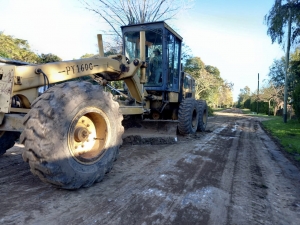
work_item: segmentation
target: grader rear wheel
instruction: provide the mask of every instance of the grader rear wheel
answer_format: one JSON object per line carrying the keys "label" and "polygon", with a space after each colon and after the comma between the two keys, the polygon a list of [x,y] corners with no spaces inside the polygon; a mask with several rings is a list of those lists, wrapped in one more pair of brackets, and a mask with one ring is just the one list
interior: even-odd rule
{"label": "grader rear wheel", "polygon": [[178,130],[180,134],[184,135],[188,134],[192,134],[196,132],[198,123],[199,115],[199,109],[197,103],[197,101],[193,98],[186,98],[188,99],[184,99],[181,103],[179,107],[178,118],[179,123],[178,124]]}
{"label": "grader rear wheel", "polygon": [[32,104],[32,108],[29,113],[25,116],[24,121],[25,128],[21,136],[21,141],[25,146],[25,150],[23,154],[23,160],[29,163],[32,173],[37,176],[43,181],[65,189],[76,189],[82,187],[89,187],[95,182],[101,181],[106,173],[111,170],[113,161],[116,159],[119,147],[122,143],[122,135],[124,130],[121,122],[123,117],[119,112],[118,103],[112,100],[112,95],[103,91],[102,87],[93,85],[87,82],[68,82],[51,88],[43,94]]}
{"label": "grader rear wheel", "polygon": [[14,146],[15,142],[19,137],[20,136],[20,132],[2,131],[0,131],[0,156],[3,155],[6,151],[8,149]]}

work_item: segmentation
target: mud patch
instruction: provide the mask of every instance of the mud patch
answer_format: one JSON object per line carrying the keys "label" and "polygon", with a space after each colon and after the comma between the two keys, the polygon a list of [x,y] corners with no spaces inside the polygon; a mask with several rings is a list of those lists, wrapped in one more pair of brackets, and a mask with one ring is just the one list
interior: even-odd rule
{"label": "mud patch", "polygon": [[160,136],[156,137],[155,136],[151,137],[147,137],[142,135],[128,135],[123,138],[123,145],[155,145],[172,144],[176,144],[177,142],[177,137],[171,136],[164,137]]}

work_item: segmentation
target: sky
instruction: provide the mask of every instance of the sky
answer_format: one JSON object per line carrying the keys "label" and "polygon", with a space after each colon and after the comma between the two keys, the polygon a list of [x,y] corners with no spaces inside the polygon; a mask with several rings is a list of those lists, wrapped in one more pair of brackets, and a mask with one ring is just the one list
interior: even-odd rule
{"label": "sky", "polygon": [[[285,55],[284,49],[276,43],[272,44],[271,39],[267,34],[267,27],[264,23],[264,17],[270,10],[275,0],[195,0],[191,8],[179,14],[177,18],[167,22],[173,29],[183,37],[183,41],[190,47],[193,56],[200,57],[205,64],[214,66],[219,69],[223,79],[234,84],[233,96],[235,102],[241,89],[246,86],[250,87],[251,92],[256,92],[258,84],[258,72],[260,77],[260,88],[268,76],[269,68],[274,60]],[[97,34],[103,30],[107,30],[108,26],[96,15],[86,10],[79,0],[0,0],[0,31],[4,31],[5,35],[11,35],[17,38],[28,40],[32,50],[39,54],[44,53],[54,53],[64,60],[71,60],[75,58],[79,58],[86,53],[98,54],[97,39]],[[104,35],[104,42],[112,37]]]}

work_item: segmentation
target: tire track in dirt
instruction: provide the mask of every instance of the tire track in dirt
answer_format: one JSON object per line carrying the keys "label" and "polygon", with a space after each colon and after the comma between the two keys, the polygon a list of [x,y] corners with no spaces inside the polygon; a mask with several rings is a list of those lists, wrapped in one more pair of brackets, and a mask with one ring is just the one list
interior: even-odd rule
{"label": "tire track in dirt", "polygon": [[[125,224],[129,221],[125,218],[129,218],[131,220],[136,217],[137,222],[138,221],[148,216],[147,221],[154,221],[164,217],[159,217],[155,218],[157,212],[156,207],[166,210],[171,207],[172,203],[178,199],[177,193],[185,187],[185,185],[178,186],[178,173],[183,174],[188,174],[192,172],[188,171],[189,173],[185,173],[181,166],[176,166],[177,163],[184,164],[184,159],[191,160],[186,164],[191,164],[191,162],[198,159],[193,157],[190,152],[192,143],[187,143],[178,151],[173,151],[176,145],[167,147],[165,147],[154,153],[150,153],[149,149],[141,154],[141,146],[132,146],[128,155],[121,149],[120,160],[124,157],[127,161],[121,165],[120,169],[129,168],[128,171],[120,171],[123,177],[127,177],[126,181],[117,184],[117,187],[121,187],[118,191],[118,197],[115,193],[116,191],[114,188],[113,191],[105,194],[112,196],[112,200],[107,208],[107,212],[113,212],[115,213],[106,215],[103,211],[101,218],[97,217],[104,223],[113,224]],[[216,135],[213,133],[210,135],[206,136],[199,140],[203,144],[198,144],[198,148],[205,152],[204,147],[209,148],[210,151],[215,148],[216,143],[211,147],[205,140],[210,140],[212,135]],[[176,184],[172,187],[167,187],[168,184],[167,179],[175,181]],[[114,183],[110,183],[109,180],[105,180],[106,186],[106,191],[110,186],[114,186]],[[147,160],[147,154],[156,154],[151,156],[152,160]],[[148,168],[154,168],[146,172],[142,171],[144,167]],[[118,169],[118,162],[112,172],[115,173]],[[165,204],[165,198],[169,199],[170,204]],[[196,171],[198,166],[196,165],[192,171]],[[172,217],[174,213],[171,209],[170,213]],[[207,161],[207,154],[203,155]],[[132,157],[136,162],[131,161]],[[139,171],[133,174],[132,171]],[[201,165],[202,161],[197,161]],[[120,202],[119,197],[123,197]],[[186,179],[189,177],[184,177],[182,179]],[[140,211],[142,207],[144,211]],[[152,216],[148,215],[152,212]],[[187,170],[192,169],[187,167]],[[147,215],[144,215],[145,211]],[[167,218],[169,216],[163,216]]]}
{"label": "tire track in dirt", "polygon": [[[153,176],[150,182],[147,180],[143,181],[143,178],[140,178],[140,188],[136,188],[142,190],[139,194],[136,190],[135,195],[131,200],[133,202],[139,202],[139,205],[127,203],[118,207],[124,210],[125,205],[130,205],[133,212],[139,211],[140,204],[141,204],[148,208],[147,213],[156,210],[149,205],[156,206],[160,204],[162,200],[156,201],[150,201],[150,204],[148,198],[150,198],[154,195],[165,197],[169,197],[170,204],[165,205],[167,206],[162,206],[163,209],[168,211],[170,213],[163,213],[168,215],[172,214],[174,206],[175,208],[179,201],[180,203],[180,198],[170,193],[175,193],[179,194],[186,185],[184,182],[182,183],[179,182],[178,171],[183,175],[182,167],[177,165],[178,163],[181,164],[187,160],[189,164],[196,159],[189,153],[191,148],[190,143],[186,143],[186,146],[179,151],[170,151],[175,147],[173,146],[162,149],[162,151],[169,156],[159,156],[161,152],[157,152],[156,155],[159,158],[167,158],[167,161],[159,163],[158,165],[151,164],[156,167],[155,171],[151,171],[151,173],[145,176]],[[119,215],[122,219],[115,221],[111,218],[103,221],[113,224],[115,222],[121,222],[121,224],[126,224],[126,218],[124,221],[123,215]],[[198,147],[200,150],[206,144],[199,144]],[[149,220],[154,220],[158,218],[149,217]],[[118,217],[118,215],[114,214],[114,218]],[[167,180],[171,180],[171,182],[164,182]],[[198,168],[198,173],[202,170]],[[120,191],[120,195],[123,195],[122,191]],[[124,186],[125,191],[128,187]],[[137,214],[138,218],[140,216],[138,212]],[[187,150],[180,151],[185,148]],[[193,176],[197,178],[197,174]],[[168,216],[164,216],[164,217],[168,219]],[[188,177],[183,178],[188,180]],[[208,140],[208,137],[204,138]],[[163,219],[161,216],[159,219]],[[122,214],[122,211],[119,212]],[[190,172],[185,174],[189,174]],[[171,191],[169,190],[171,187]],[[142,199],[146,198],[146,200]]]}
{"label": "tire track in dirt", "polygon": [[[131,146],[125,150],[121,148],[119,160],[115,164],[115,168],[106,177],[103,183],[98,184],[88,189],[80,189],[74,193],[63,190],[58,190],[42,183],[35,177],[29,174],[27,178],[32,179],[31,187],[26,188],[27,192],[17,196],[21,199],[27,199],[25,196],[38,195],[15,205],[15,208],[23,208],[22,213],[7,210],[11,217],[4,217],[5,223],[11,221],[24,223],[24,219],[29,223],[38,224],[42,222],[53,223],[52,218],[56,217],[56,222],[67,224],[81,223],[90,224],[99,222],[109,224],[134,224],[159,222],[163,221],[167,224],[200,224],[209,221],[210,211],[213,207],[213,202],[222,203],[224,196],[219,200],[213,195],[226,195],[217,187],[220,174],[215,173],[220,169],[215,164],[218,157],[225,157],[225,149],[221,147],[226,143],[231,141],[229,137],[219,138],[221,130],[227,129],[227,124],[220,121],[217,128],[212,132],[200,137],[196,141],[192,138],[187,139],[180,144],[180,148],[176,149],[177,145],[166,146]],[[82,213],[83,200],[93,207]],[[209,179],[206,173],[215,174],[214,185],[210,184]],[[64,201],[68,201],[73,198],[72,203],[68,203],[68,208],[64,208]],[[20,175],[17,175],[24,188],[25,179],[21,179]],[[43,203],[42,207],[36,206],[37,201]],[[10,201],[18,201],[15,197],[9,197]],[[24,218],[24,212],[28,215]],[[158,147],[162,149],[152,149]]]}
{"label": "tire track in dirt", "polygon": [[[273,177],[274,172],[271,170],[281,170],[276,163],[270,164],[271,160],[267,151],[267,149],[272,149],[275,147],[267,148],[261,140],[267,139],[267,136],[261,129],[258,122],[254,119],[244,119],[238,122],[242,123],[241,130],[242,130],[238,145],[238,150],[235,161],[231,193],[231,204],[228,210],[228,215],[227,224],[299,224],[300,219],[299,215],[295,218],[293,218],[288,210],[286,210],[286,206],[278,206],[282,204],[281,199],[279,204],[274,204],[274,200],[278,199],[272,192],[284,193],[287,190],[278,191],[278,187],[274,191],[274,185],[278,184],[286,184],[287,181],[283,182]],[[298,177],[300,172],[295,170]],[[269,139],[266,143],[270,143]],[[299,196],[299,192],[295,196]]]}
{"label": "tire track in dirt", "polygon": [[[151,215],[145,215],[146,219],[144,222],[156,221],[161,224],[203,224],[203,222],[207,222],[209,218],[209,210],[211,207],[209,202],[204,202],[209,200],[204,200],[203,202],[200,198],[204,195],[212,195],[212,193],[218,192],[217,184],[222,173],[215,175],[216,187],[211,184],[208,186],[212,177],[207,174],[207,168],[211,168],[213,172],[221,169],[218,163],[214,163],[216,157],[227,158],[223,156],[227,154],[227,153],[220,154],[218,146],[223,146],[225,142],[231,142],[230,138],[226,137],[217,141],[213,140],[219,135],[217,132],[211,135],[207,135],[205,140],[201,140],[201,144],[196,144],[193,150],[187,153],[177,161],[174,168],[169,166],[169,170],[163,172],[164,170],[159,170],[164,174],[157,174],[156,176],[171,177],[173,182],[166,181],[159,182],[157,181],[149,183],[147,185],[149,191],[143,194],[147,194],[150,196],[143,196],[139,195],[134,197],[138,198],[140,203],[143,202],[144,211]],[[168,200],[163,199],[163,203],[160,203],[159,211],[153,209],[153,206],[157,206],[159,201],[152,202],[153,195],[162,196]],[[135,219],[141,219],[138,213],[140,206],[134,206],[130,208],[138,218]],[[179,173],[184,175],[184,177],[179,177],[177,168],[181,169]],[[127,223],[126,219],[122,218],[122,224],[126,224]],[[220,130],[227,128],[225,123],[225,125]],[[196,198],[198,199],[194,201],[190,197]],[[205,205],[201,207],[201,201]],[[197,216],[193,215],[197,210]],[[183,222],[181,218],[187,218]],[[190,173],[195,170],[195,174]],[[139,221],[140,225],[144,221]],[[194,144],[193,142],[186,146]],[[132,214],[130,218],[135,217]],[[225,165],[226,160],[223,160]],[[227,149],[222,148],[223,151]],[[132,206],[133,204],[128,204]]]}
{"label": "tire track in dirt", "polygon": [[[266,184],[262,175],[261,170],[256,154],[260,144],[256,142],[257,140],[255,132],[256,128],[252,122],[252,120],[244,120],[241,128],[242,130],[238,145],[238,150],[237,157],[235,161],[236,163],[234,173],[234,178],[232,187],[232,199],[231,197],[232,205],[229,211],[228,224],[237,223],[244,224],[248,223],[259,224],[272,224],[273,222],[269,209],[270,208],[269,203],[266,199],[267,192],[265,191]],[[246,211],[246,217],[239,215],[240,211],[235,208],[242,208],[245,213]]]}
{"label": "tire track in dirt", "polygon": [[282,155],[277,147],[261,129],[256,119],[248,118],[238,114],[220,113],[218,117],[210,118],[208,125],[208,132],[180,138],[177,144],[169,145],[122,146],[119,157],[110,173],[105,176],[104,181],[89,188],[85,188],[74,191],[59,190],[43,183],[29,173],[27,164],[23,163],[20,153],[13,155],[14,151],[10,150],[0,160],[0,175],[1,197],[0,223],[5,224],[133,224],[194,224],[300,224],[300,189],[300,171],[295,167]]}
{"label": "tire track in dirt", "polygon": [[290,162],[288,158],[285,157],[281,150],[268,136],[258,125],[258,133],[263,151],[258,151],[258,158],[265,160],[260,162],[263,164],[263,168],[262,173],[265,178],[267,185],[268,196],[267,197],[269,200],[272,208],[272,212],[275,223],[280,224],[300,224],[300,174],[299,169]]}

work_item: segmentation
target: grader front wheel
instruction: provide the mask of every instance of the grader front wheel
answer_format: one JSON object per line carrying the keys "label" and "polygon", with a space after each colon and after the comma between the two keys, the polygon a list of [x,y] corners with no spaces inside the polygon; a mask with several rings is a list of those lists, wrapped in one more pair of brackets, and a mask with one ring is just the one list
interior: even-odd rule
{"label": "grader front wheel", "polygon": [[103,91],[102,87],[93,85],[87,82],[69,82],[52,87],[43,94],[32,104],[32,108],[29,113],[25,116],[24,121],[25,128],[21,136],[21,141],[25,146],[25,150],[23,154],[23,159],[29,163],[32,173],[37,176],[43,181],[65,189],[74,189],[82,187],[89,187],[95,182],[101,181],[106,173],[111,170],[113,161],[116,159],[119,147],[122,142],[123,127],[121,123],[123,117],[119,112],[118,103],[112,100],[111,94]]}

